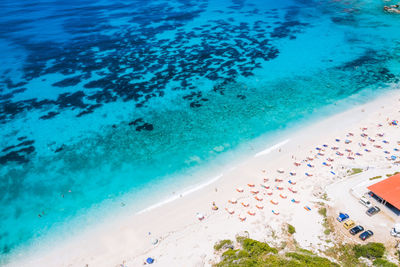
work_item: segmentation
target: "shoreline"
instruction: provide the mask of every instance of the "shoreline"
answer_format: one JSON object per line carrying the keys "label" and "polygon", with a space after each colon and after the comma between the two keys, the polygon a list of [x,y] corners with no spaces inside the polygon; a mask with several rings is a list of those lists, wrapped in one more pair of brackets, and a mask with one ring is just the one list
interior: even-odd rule
{"label": "shoreline", "polygon": [[[365,114],[377,112],[380,108],[380,104],[388,100],[393,100],[393,96],[399,97],[398,90],[392,90],[381,95],[369,102],[328,117],[320,119],[297,132],[295,137],[287,139],[267,148],[263,149],[242,161],[237,166],[228,169],[221,174],[201,184],[195,185],[183,192],[128,216],[129,211],[125,210],[121,213],[127,213],[123,216],[118,215],[116,220],[102,223],[83,233],[78,236],[74,236],[59,247],[48,253],[43,251],[37,255],[32,255],[32,258],[9,263],[10,266],[40,265],[44,266],[56,264],[60,266],[71,265],[81,265],[88,261],[90,266],[106,266],[115,265],[124,260],[135,262],[149,250],[154,247],[149,243],[136,248],[134,252],[124,249],[120,250],[122,245],[118,248],[112,248],[108,243],[118,246],[118,240],[126,244],[134,244],[136,243],[125,236],[130,236],[132,240],[141,241],[148,240],[147,229],[153,229],[151,237],[159,236],[163,243],[166,238],[183,229],[200,224],[195,219],[196,208],[200,211],[207,210],[208,212],[203,212],[208,220],[214,219],[215,214],[209,212],[210,204],[215,199],[222,203],[221,199],[228,195],[236,185],[244,181],[245,170],[254,169],[263,164],[262,162],[267,160],[276,161],[289,153],[298,150],[299,144],[302,140],[301,146],[305,147],[315,141],[314,136],[320,137],[322,133],[315,131],[323,128],[325,133],[332,136],[332,132],[338,132],[362,119]],[[154,222],[161,212],[168,218],[164,226],[157,229],[157,225],[146,225],[146,221]],[[86,253],[79,250],[75,244],[80,244],[84,240],[95,246],[95,250],[89,248]],[[72,255],[59,255],[68,248]],[[191,210],[190,214],[180,214],[176,211]],[[174,220],[170,219],[171,215],[177,215]],[[359,112],[363,109],[372,109],[368,111]],[[232,175],[235,179],[227,179]],[[256,176],[263,176],[259,172]],[[134,253],[135,256],[126,256]],[[213,242],[208,246],[212,248]],[[336,122],[341,127],[336,127]],[[218,192],[212,190],[218,188]],[[275,151],[279,148],[279,152]],[[220,203],[222,213],[222,205]]]}

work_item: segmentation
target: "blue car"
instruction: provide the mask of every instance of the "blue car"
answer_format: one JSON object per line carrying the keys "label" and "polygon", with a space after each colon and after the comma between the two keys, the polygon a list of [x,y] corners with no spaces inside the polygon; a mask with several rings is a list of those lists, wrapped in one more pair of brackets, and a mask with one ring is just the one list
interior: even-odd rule
{"label": "blue car", "polygon": [[349,215],[346,213],[339,213],[339,217],[338,215],[337,220],[340,222],[346,221],[345,220],[349,219]]}
{"label": "blue car", "polygon": [[366,231],[361,234],[360,234],[359,238],[364,241],[373,235],[373,232],[369,230]]}

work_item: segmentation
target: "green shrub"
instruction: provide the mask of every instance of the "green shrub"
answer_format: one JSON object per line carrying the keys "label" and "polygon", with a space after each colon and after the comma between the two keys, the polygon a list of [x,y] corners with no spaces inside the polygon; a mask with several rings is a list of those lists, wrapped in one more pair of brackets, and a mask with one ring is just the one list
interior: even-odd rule
{"label": "green shrub", "polygon": [[318,212],[318,213],[324,217],[324,218],[327,217],[327,211],[325,207],[323,207],[319,209]]}
{"label": "green shrub", "polygon": [[257,256],[261,254],[273,253],[275,254],[278,252],[276,248],[274,248],[270,247],[267,243],[260,242],[249,238],[246,238],[242,240],[241,244],[244,250],[245,250],[252,256]]}
{"label": "green shrub", "polygon": [[378,179],[383,177],[381,176],[374,176],[376,177],[369,178],[369,180],[373,180]]}
{"label": "green shrub", "polygon": [[384,259],[379,258],[379,259],[374,260],[373,264],[374,266],[383,267],[397,267],[397,265]]}
{"label": "green shrub", "polygon": [[295,227],[290,224],[288,224],[288,230],[289,234],[294,234],[296,232]]}
{"label": "green shrub", "polygon": [[368,259],[375,258],[380,258],[384,255],[385,249],[384,245],[382,243],[378,243],[372,242],[365,245],[355,245],[353,249],[357,258],[361,257],[370,258]]}
{"label": "green shrub", "polygon": [[359,264],[359,260],[355,255],[355,253],[353,249],[355,245],[347,244],[341,244],[339,245],[337,244],[330,248],[326,251],[325,250],[326,255],[327,255],[338,260],[341,264],[341,266],[349,267],[352,266],[360,266]]}
{"label": "green shrub", "polygon": [[[314,267],[334,267],[339,266],[328,259],[317,256],[310,251],[303,249],[298,249],[296,253],[288,253],[285,255],[281,255],[277,254],[277,249],[270,247],[267,243],[261,242],[244,237],[238,237],[237,239],[243,248],[240,250],[229,249],[222,254],[222,259],[219,263],[215,264],[215,267],[279,267],[283,266],[288,267],[301,267],[305,266]],[[222,239],[218,244],[224,241]]]}
{"label": "green shrub", "polygon": [[329,229],[325,229],[324,232],[325,235],[329,235],[331,232],[331,230]]}
{"label": "green shrub", "polygon": [[360,168],[352,168],[351,172],[350,170],[350,175],[352,175],[360,173],[364,170]]}
{"label": "green shrub", "polygon": [[386,174],[387,177],[389,177],[393,176],[393,174]]}
{"label": "green shrub", "polygon": [[319,267],[323,267],[338,266],[340,266],[332,262],[326,258],[324,258],[311,254],[302,254],[291,252],[285,254],[286,256],[295,260],[299,263],[299,266]]}
{"label": "green shrub", "polygon": [[223,240],[222,240],[218,242],[214,245],[214,249],[218,251],[219,250],[225,246],[227,245],[231,245],[234,243],[230,240],[227,239]]}
{"label": "green shrub", "polygon": [[301,248],[297,248],[297,252],[304,254],[314,255],[313,254],[313,252],[309,250]]}
{"label": "green shrub", "polygon": [[250,255],[247,251],[243,250],[240,250],[237,254],[238,258],[245,258],[250,256]]}
{"label": "green shrub", "polygon": [[222,258],[227,259],[236,259],[237,257],[237,252],[240,250],[234,250],[230,249],[226,251],[222,254]]}

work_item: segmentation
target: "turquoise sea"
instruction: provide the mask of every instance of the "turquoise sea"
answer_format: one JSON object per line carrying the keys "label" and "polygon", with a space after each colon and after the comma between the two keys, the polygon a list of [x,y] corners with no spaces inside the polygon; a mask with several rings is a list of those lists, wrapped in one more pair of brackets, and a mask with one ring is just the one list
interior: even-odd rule
{"label": "turquoise sea", "polygon": [[138,211],[182,189],[211,178],[204,173],[215,171],[226,163],[263,149],[262,145],[272,144],[280,133],[290,128],[302,126],[356,104],[365,102],[393,88],[400,78],[400,15],[384,14],[384,1],[360,0],[356,1],[290,0],[128,0],[69,0],[2,0],[0,7],[0,264],[9,260],[9,256],[22,247],[40,245],[43,237],[60,237],[104,220],[115,212]]}

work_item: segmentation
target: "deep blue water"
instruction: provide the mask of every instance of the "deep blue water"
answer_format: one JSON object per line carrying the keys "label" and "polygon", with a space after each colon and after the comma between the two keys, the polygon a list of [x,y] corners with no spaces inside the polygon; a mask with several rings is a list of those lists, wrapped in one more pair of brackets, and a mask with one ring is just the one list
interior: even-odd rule
{"label": "deep blue water", "polygon": [[238,147],[264,135],[272,137],[276,132],[334,112],[337,103],[347,106],[365,101],[389,89],[390,85],[400,80],[400,21],[398,16],[382,13],[383,3],[370,0],[346,1],[197,0],[65,1],[16,1],[2,0],[0,4],[0,47],[2,62],[0,68],[0,262],[20,246],[32,244],[40,237],[59,229],[67,229],[70,222],[86,225],[103,218],[84,216],[94,210],[128,209],[134,211],[144,207],[144,197],[151,192],[172,192],[197,181],[192,172],[222,163]]}

